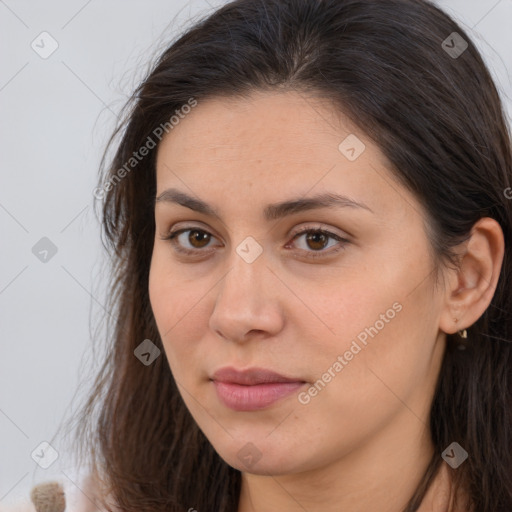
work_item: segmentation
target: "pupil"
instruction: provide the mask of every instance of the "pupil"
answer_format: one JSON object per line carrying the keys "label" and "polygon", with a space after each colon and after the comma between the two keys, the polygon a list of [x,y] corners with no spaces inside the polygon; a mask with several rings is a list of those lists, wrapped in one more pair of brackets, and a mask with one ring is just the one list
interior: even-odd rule
{"label": "pupil", "polygon": [[313,242],[313,244],[318,244],[319,240],[318,241],[318,236],[320,239],[320,246],[309,246],[313,249],[322,249],[324,246],[326,236],[322,233],[310,233],[307,238],[309,242]]}
{"label": "pupil", "polygon": [[[190,232],[190,236],[192,239],[192,245],[194,245],[194,242],[199,242],[199,244],[206,239],[207,241],[208,235],[208,234],[204,232],[196,231],[192,231]],[[200,239],[202,238],[203,240]]]}

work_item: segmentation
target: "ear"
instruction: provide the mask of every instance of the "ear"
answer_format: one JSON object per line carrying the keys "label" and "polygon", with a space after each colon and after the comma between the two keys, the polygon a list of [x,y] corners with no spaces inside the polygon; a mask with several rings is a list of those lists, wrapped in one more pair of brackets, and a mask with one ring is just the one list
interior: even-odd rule
{"label": "ear", "polygon": [[485,217],[476,222],[472,229],[470,239],[463,244],[459,269],[454,270],[450,269],[446,288],[445,303],[440,316],[440,329],[448,334],[453,334],[462,329],[468,328],[478,320],[488,307],[495,292],[499,277],[503,260],[505,247],[503,231],[497,221],[488,217]]}

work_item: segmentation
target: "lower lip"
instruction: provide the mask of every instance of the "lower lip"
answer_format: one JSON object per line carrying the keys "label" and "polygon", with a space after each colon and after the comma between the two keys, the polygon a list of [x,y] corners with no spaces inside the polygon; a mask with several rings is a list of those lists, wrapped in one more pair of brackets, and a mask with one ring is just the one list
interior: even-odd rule
{"label": "lower lip", "polygon": [[268,383],[252,385],[241,385],[232,383],[213,381],[218,396],[223,403],[228,407],[237,411],[252,411],[266,408],[275,402],[293,393],[306,384],[302,382]]}

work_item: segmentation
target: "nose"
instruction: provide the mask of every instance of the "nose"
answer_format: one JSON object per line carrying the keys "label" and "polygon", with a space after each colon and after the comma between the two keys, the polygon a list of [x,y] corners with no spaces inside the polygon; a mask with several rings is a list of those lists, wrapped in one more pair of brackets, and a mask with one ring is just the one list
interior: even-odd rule
{"label": "nose", "polygon": [[285,294],[285,288],[270,268],[264,252],[254,261],[250,263],[245,261],[234,249],[229,262],[229,269],[215,289],[217,293],[214,306],[209,322],[210,329],[224,339],[238,343],[244,343],[255,336],[264,337],[273,337],[282,329],[284,322],[282,306],[282,298],[278,290]]}

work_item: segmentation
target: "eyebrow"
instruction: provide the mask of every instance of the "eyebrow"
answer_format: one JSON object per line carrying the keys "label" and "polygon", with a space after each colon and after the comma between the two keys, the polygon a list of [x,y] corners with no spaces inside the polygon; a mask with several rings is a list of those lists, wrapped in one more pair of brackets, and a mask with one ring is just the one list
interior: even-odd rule
{"label": "eyebrow", "polygon": [[[264,220],[270,221],[301,212],[316,209],[340,207],[359,208],[365,209],[373,213],[373,210],[365,204],[354,200],[346,196],[332,193],[326,193],[313,196],[287,200],[283,202],[267,205],[264,210]],[[183,192],[173,188],[169,188],[162,192],[159,196],[155,197],[155,203],[176,203],[195,211],[221,220],[221,217],[217,210],[207,203],[199,199],[190,196]]]}

